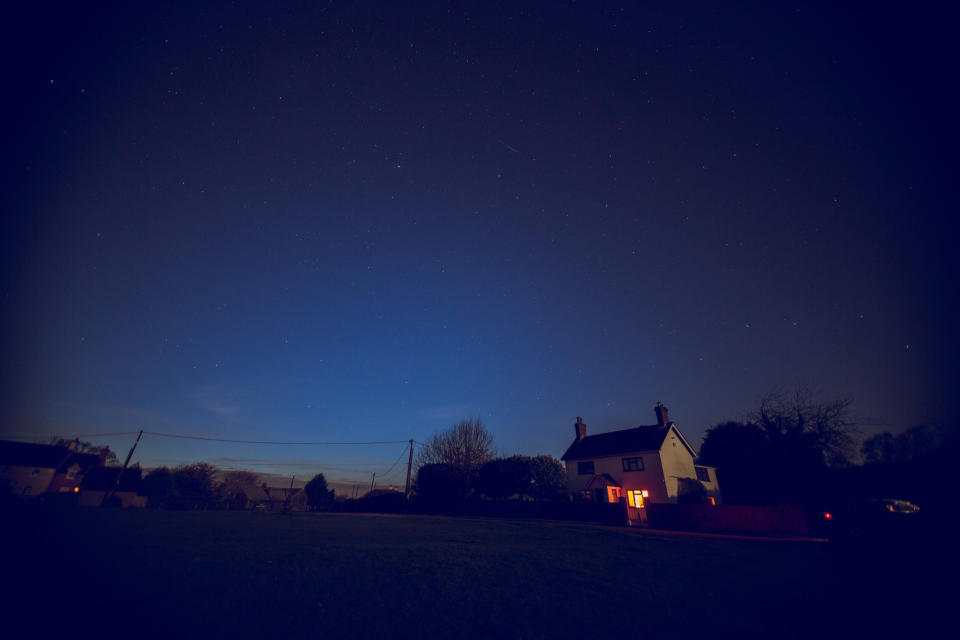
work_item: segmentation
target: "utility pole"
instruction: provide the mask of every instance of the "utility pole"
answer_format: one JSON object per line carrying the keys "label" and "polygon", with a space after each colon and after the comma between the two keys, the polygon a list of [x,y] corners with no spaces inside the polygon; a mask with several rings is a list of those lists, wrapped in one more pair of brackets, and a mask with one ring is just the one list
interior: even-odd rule
{"label": "utility pole", "polygon": [[122,468],[118,474],[112,488],[105,494],[100,506],[106,505],[107,501],[116,491],[122,477],[128,466],[134,452],[143,434],[143,430],[140,430],[136,439],[126,458]]}
{"label": "utility pole", "polygon": [[373,471],[370,491],[371,493],[374,489],[375,485],[375,479],[376,473],[374,472]]}
{"label": "utility pole", "polygon": [[409,498],[410,483],[411,475],[413,452],[413,439],[409,440],[410,445],[406,478],[404,490],[404,494],[405,500]]}

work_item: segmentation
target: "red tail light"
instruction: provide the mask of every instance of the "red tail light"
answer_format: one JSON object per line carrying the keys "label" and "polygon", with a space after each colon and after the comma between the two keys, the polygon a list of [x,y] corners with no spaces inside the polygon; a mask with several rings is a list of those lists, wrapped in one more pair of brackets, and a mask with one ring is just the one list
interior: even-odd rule
{"label": "red tail light", "polygon": [[831,520],[833,517],[832,513],[828,512],[829,511],[824,511],[823,514],[824,519]]}

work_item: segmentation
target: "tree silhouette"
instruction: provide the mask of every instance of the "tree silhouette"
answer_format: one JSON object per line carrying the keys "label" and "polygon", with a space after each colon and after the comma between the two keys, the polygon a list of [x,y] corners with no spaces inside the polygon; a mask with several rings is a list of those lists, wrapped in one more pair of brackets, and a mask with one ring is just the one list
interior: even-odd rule
{"label": "tree silhouette", "polygon": [[313,510],[325,510],[330,508],[334,501],[334,491],[328,489],[326,479],[322,473],[318,473],[305,485],[304,490],[307,496],[308,504]]}
{"label": "tree silhouette", "polygon": [[218,488],[221,497],[225,500],[228,507],[235,509],[241,509],[245,508],[249,499],[250,490],[257,487],[259,476],[254,472],[243,470],[238,470],[225,473]]}
{"label": "tree silhouette", "polygon": [[418,466],[433,464],[446,464],[458,470],[465,478],[469,478],[486,462],[494,458],[494,445],[493,438],[479,418],[463,420],[430,437],[418,455]]}
{"label": "tree silhouette", "polygon": [[85,441],[73,440],[57,437],[50,438],[50,444],[60,447],[69,447],[75,444],[77,453],[83,453],[100,455],[104,454],[104,462],[108,465],[115,465],[120,464],[117,455],[107,445],[99,446]]}

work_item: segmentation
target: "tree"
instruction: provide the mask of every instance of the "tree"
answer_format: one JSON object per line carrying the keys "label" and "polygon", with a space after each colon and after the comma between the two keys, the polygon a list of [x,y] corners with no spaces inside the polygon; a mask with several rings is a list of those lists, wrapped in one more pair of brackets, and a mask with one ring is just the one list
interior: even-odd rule
{"label": "tree", "polygon": [[328,489],[326,479],[322,473],[318,473],[305,485],[304,490],[307,496],[308,504],[312,510],[327,510],[332,506],[335,496],[334,491]]}
{"label": "tree", "polygon": [[529,495],[532,489],[531,466],[531,461],[529,457],[516,455],[508,458],[497,458],[486,462],[479,469],[476,476],[475,485],[478,492],[488,497],[497,498],[505,498],[516,494]]}
{"label": "tree", "polygon": [[776,473],[772,450],[767,432],[756,424],[730,421],[708,428],[700,450],[699,463],[717,467],[718,478],[725,503],[730,504],[769,504],[776,501]]}
{"label": "tree", "polygon": [[476,475],[474,486],[479,493],[494,498],[503,498],[515,495],[525,496],[541,500],[557,499],[564,496],[567,490],[566,473],[562,464],[552,456],[544,455],[534,457],[515,455],[510,457],[493,459],[481,466]]}
{"label": "tree", "polygon": [[86,441],[73,440],[57,437],[50,438],[50,444],[60,447],[68,448],[74,445],[76,453],[82,453],[99,455],[103,454],[106,465],[118,465],[119,461],[117,456],[107,445],[98,446]]}
{"label": "tree", "polygon": [[416,475],[415,486],[417,500],[429,503],[447,504],[457,501],[462,501],[466,496],[469,486],[462,470],[446,463],[430,463],[419,467]]}
{"label": "tree", "polygon": [[457,470],[463,477],[468,479],[486,462],[494,457],[494,439],[479,418],[462,420],[445,430],[430,437],[418,456],[418,466],[433,464],[445,464]]}
{"label": "tree", "polygon": [[564,498],[568,492],[566,471],[562,463],[551,455],[541,455],[530,458],[531,493],[533,497],[542,500],[554,500]]}
{"label": "tree", "polygon": [[141,491],[148,497],[148,506],[155,508],[168,508],[171,506],[175,496],[175,491],[173,475],[169,469],[165,467],[161,467],[153,470],[143,479]]}
{"label": "tree", "polygon": [[940,434],[932,427],[925,425],[917,425],[894,437],[890,432],[880,433],[864,441],[860,451],[866,464],[885,463],[889,464],[909,461],[919,458],[936,450],[940,441]]}
{"label": "tree", "polygon": [[216,500],[216,493],[214,485],[214,476],[217,470],[215,466],[202,462],[185,465],[181,465],[175,468],[172,473],[175,492],[175,507],[185,509],[200,509],[207,508]]}
{"label": "tree", "polygon": [[776,389],[761,398],[759,408],[749,423],[729,422],[715,426],[708,430],[701,448],[700,461],[704,464],[716,466],[725,501],[730,504],[772,504],[787,503],[809,505],[822,501],[830,480],[829,469],[847,467],[854,452],[855,425],[849,414],[851,400],[847,398],[823,399],[807,388],[801,387],[791,395]]}
{"label": "tree", "polygon": [[796,458],[806,457],[805,463],[813,463],[812,458],[818,458],[823,464],[834,467],[847,465],[854,452],[856,425],[850,416],[851,397],[824,399],[808,387],[799,387],[792,395],[780,389],[774,389],[761,398],[759,411],[753,415],[753,421],[765,431],[772,444],[782,452]]}
{"label": "tree", "polygon": [[249,490],[257,486],[259,478],[257,474],[250,471],[242,470],[226,472],[219,486],[218,491],[227,504],[228,508],[237,509],[241,509],[245,508],[249,499]]}

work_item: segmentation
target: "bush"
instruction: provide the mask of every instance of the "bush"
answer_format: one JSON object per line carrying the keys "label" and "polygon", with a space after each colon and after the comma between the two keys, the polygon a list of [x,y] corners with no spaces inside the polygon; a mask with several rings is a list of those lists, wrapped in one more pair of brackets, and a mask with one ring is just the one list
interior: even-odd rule
{"label": "bush", "polygon": [[465,498],[469,486],[460,469],[448,464],[440,463],[422,465],[418,470],[416,478],[416,489],[417,499],[428,502],[461,501]]}

